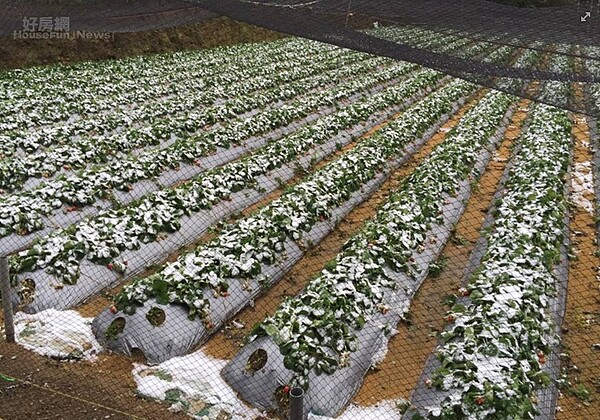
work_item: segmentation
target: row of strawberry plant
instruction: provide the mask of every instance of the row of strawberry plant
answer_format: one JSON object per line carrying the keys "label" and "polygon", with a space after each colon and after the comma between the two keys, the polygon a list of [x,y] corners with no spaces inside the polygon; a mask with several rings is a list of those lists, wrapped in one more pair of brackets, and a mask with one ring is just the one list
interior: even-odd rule
{"label": "row of strawberry plant", "polygon": [[[171,92],[176,93],[186,79],[219,73],[226,75],[229,69],[243,68],[245,62],[256,56],[263,57],[265,62],[288,61],[309,48],[317,54],[335,47],[299,39],[215,49],[199,52],[122,60],[86,63],[70,66],[56,66],[9,71],[0,85],[5,99],[0,105],[4,120],[1,127],[2,131],[67,121],[75,114],[79,116],[92,115],[121,106],[163,96]],[[89,87],[81,90],[82,85]],[[140,76],[133,79],[131,75]],[[169,83],[170,78],[175,84]]]}
{"label": "row of strawberry plant", "polygon": [[[476,88],[467,82],[455,81],[416,104],[404,113],[402,118],[394,121],[341,157],[324,167],[253,215],[225,228],[219,236],[210,242],[166,265],[158,272],[148,277],[136,280],[115,297],[115,307],[96,318],[93,329],[112,348],[129,353],[133,342],[144,343],[139,346],[150,360],[160,360],[184,353],[193,345],[207,338],[221,324],[251,302],[261,289],[278,281],[291,265],[304,254],[301,246],[320,241],[336,224],[336,217],[341,217],[369,195],[389,175],[390,165],[397,165],[405,147],[414,142],[423,142],[428,132],[455,108],[454,104]],[[155,304],[161,304],[168,314],[163,328],[168,328],[169,333],[181,336],[176,345],[165,341],[164,329],[153,329],[153,325],[144,318]],[[131,320],[120,335],[114,335],[112,322],[117,316]]]}
{"label": "row of strawberry plant", "polygon": [[[465,37],[460,33],[454,34],[442,34],[430,31],[418,30],[423,33],[424,38],[413,37],[408,43],[416,47],[425,48],[439,52],[449,53],[465,58],[469,58],[490,50],[494,48],[494,43],[483,41],[478,41]],[[515,52],[516,48],[504,45],[498,48],[485,57],[481,57],[483,61],[493,63],[505,63]],[[380,36],[399,39],[399,35],[408,32],[405,28],[389,27],[377,35]],[[463,48],[469,44],[473,44],[468,47]]]}
{"label": "row of strawberry plant", "polygon": [[[0,154],[7,156],[22,155],[22,151],[29,153],[39,149],[57,145],[71,145],[73,138],[78,139],[82,138],[90,141],[89,137],[108,136],[115,133],[120,137],[134,137],[137,128],[151,122],[154,126],[160,119],[192,112],[200,106],[212,105],[218,100],[232,99],[257,91],[275,87],[279,83],[302,78],[342,63],[366,59],[366,55],[340,49],[316,55],[311,49],[302,54],[297,54],[293,60],[286,61],[264,62],[264,58],[260,56],[248,58],[243,66],[224,73],[220,72],[202,77],[193,77],[189,80],[182,81],[178,84],[185,87],[186,91],[179,89],[175,92],[170,92],[168,99],[158,97],[137,103],[135,109],[129,106],[115,109],[108,113],[101,112],[81,118],[74,119],[47,127],[43,127],[30,131],[35,127],[28,127],[22,130],[14,130],[5,134],[0,141]],[[133,132],[130,136],[123,130],[124,126]]]}
{"label": "row of strawberry plant", "polygon": [[[268,133],[296,122],[291,128],[299,128],[298,120],[304,118],[306,123],[307,117],[318,110],[329,109],[328,113],[333,112],[333,106],[345,99],[368,95],[370,90],[384,83],[390,83],[404,76],[415,69],[415,65],[401,63],[339,85],[333,89],[308,95],[289,105],[280,107],[204,134],[183,139],[164,149],[153,151],[121,161],[114,161],[111,165],[79,171],[43,184],[31,190],[0,197],[0,237],[15,233],[26,235],[35,231],[44,229],[61,222],[60,217],[64,206],[86,207],[90,212],[96,212],[91,206],[101,199],[105,206],[112,206],[106,199],[123,203],[132,202],[136,197],[135,193],[141,196],[159,188],[157,184],[140,182],[162,176],[158,181],[165,185],[179,181],[177,170],[184,162],[192,166],[180,175],[188,178],[210,168],[237,158],[236,153],[243,154],[244,148],[231,151],[232,144],[237,145],[256,136]],[[261,135],[255,143],[266,142],[267,137]],[[63,219],[63,223],[72,224],[74,217]],[[141,183],[133,193],[135,183]],[[114,195],[121,191],[120,200]],[[43,216],[54,216],[52,220]],[[272,136],[278,137],[276,130]],[[171,168],[171,173],[164,173]]]}
{"label": "row of strawberry plant", "polygon": [[[97,63],[82,63],[71,66],[58,66],[11,71],[0,76],[0,89],[10,93],[1,109],[8,118],[0,128],[9,129],[15,123],[10,121],[13,116],[23,126],[48,123],[70,119],[74,113],[93,113],[165,95],[175,97],[182,93],[179,89],[188,89],[182,81],[219,73],[226,77],[230,70],[235,70],[257,57],[262,57],[264,62],[274,61],[279,54],[279,62],[287,62],[309,49],[317,53],[329,52],[335,47],[300,39],[289,39],[272,42],[211,49],[207,51],[141,57]],[[80,87],[82,82],[88,83],[93,79],[95,92],[83,91]],[[114,75],[136,74],[136,84],[132,84],[129,78],[115,79]],[[31,96],[33,85],[42,96]],[[439,34],[429,33],[434,37],[443,42]],[[417,34],[410,34],[407,38],[422,36]],[[51,85],[46,80],[55,80]],[[98,96],[106,99],[97,100]]]}
{"label": "row of strawberry plant", "polygon": [[[26,128],[30,126],[45,126],[91,115],[166,95],[183,84],[187,77],[193,78],[216,74],[229,64],[232,69],[239,68],[243,65],[243,61],[239,61],[229,51],[217,49],[207,53],[151,57],[144,60],[118,60],[113,62],[85,63],[72,66],[56,66],[39,69],[10,71],[11,78],[3,86],[10,95],[8,100],[3,103],[7,116],[3,128]],[[271,51],[267,45],[258,45],[243,49],[237,49],[242,58],[251,59],[253,51],[267,60],[274,55],[288,56],[291,51],[281,54],[281,43],[276,43]],[[90,80],[94,82],[89,89],[81,90],[82,81],[88,85]],[[121,63],[133,64],[137,70],[122,68]],[[41,95],[37,96],[31,95],[32,87],[37,88]],[[134,81],[130,78],[131,74],[139,75],[140,79]],[[50,79],[54,83],[46,83]]]}
{"label": "row of strawberry plant", "polygon": [[[391,331],[404,316],[414,295],[427,275],[430,266],[438,256],[463,211],[471,191],[471,183],[482,173],[507,124],[514,98],[493,90],[479,101],[448,134],[445,140],[401,185],[363,230],[344,245],[343,250],[301,294],[284,302],[277,311],[254,328],[244,349],[233,358],[222,373],[234,388],[256,406],[274,406],[272,396],[281,384],[276,382],[282,380],[290,386],[301,386],[307,391],[308,409],[319,415],[337,416],[359,388],[363,377],[376,358],[386,346]],[[239,363],[246,363],[250,354],[260,349],[267,351],[267,360],[274,360],[267,370],[278,374],[244,375]],[[323,395],[324,387],[339,389],[333,402],[331,395]],[[260,389],[253,395],[248,392],[249,388]]]}
{"label": "row of strawberry plant", "polygon": [[526,49],[519,57],[515,62],[513,66],[517,68],[530,68],[536,65],[536,64],[542,55],[540,51],[531,49]]}
{"label": "row of strawberry plant", "polygon": [[[533,107],[526,132],[519,138],[519,147],[511,163],[499,200],[494,204],[492,225],[485,237],[487,246],[479,267],[464,290],[465,297],[453,307],[447,318],[452,324],[442,335],[443,343],[436,351],[440,366],[427,382],[443,393],[432,406],[419,407],[422,416],[434,419],[463,417],[476,418],[530,418],[538,414],[536,394],[550,384],[550,378],[545,368],[547,358],[558,339],[554,324],[558,317],[555,311],[559,279],[556,269],[563,258],[564,223],[568,208],[565,180],[570,161],[571,124],[567,111],[541,104]],[[546,85],[545,94],[555,97],[562,84],[558,82]]]}
{"label": "row of strawberry plant", "polygon": [[[49,80],[53,80],[64,84],[57,86],[50,84],[46,87],[48,93],[63,89],[63,96],[75,95],[80,92],[68,90],[75,89],[81,81],[92,78],[97,81],[99,89],[110,89],[100,91],[104,93],[126,91],[132,93],[133,89],[126,79],[115,79],[115,75],[136,73],[140,76],[139,80],[143,83],[149,80],[163,80],[157,78],[182,77],[181,72],[191,66],[207,67],[205,70],[213,70],[228,64],[235,68],[238,64],[235,57],[249,58],[255,55],[261,55],[266,59],[270,55],[296,53],[310,46],[311,42],[296,38],[289,38],[267,43],[243,44],[225,47],[218,47],[207,50],[190,51],[132,57],[116,60],[81,62],[73,64],[48,66],[9,70],[0,72],[0,81],[2,89],[13,91],[12,98],[23,100],[27,99],[28,94],[24,89],[28,86],[35,86]],[[13,112],[22,111],[25,109],[18,109]]]}
{"label": "row of strawberry plant", "polygon": [[[573,96],[572,93],[572,86],[570,82],[560,82],[554,81],[552,82],[547,82],[541,95],[543,99],[550,101],[552,104],[564,107],[568,107]],[[564,50],[565,47],[562,48],[558,47],[559,54],[553,54],[548,63],[548,71],[561,74],[571,73],[575,71],[575,62],[574,57],[563,54],[571,51],[571,49]]]}
{"label": "row of strawberry plant", "polygon": [[[588,84],[586,91],[586,95],[588,96],[591,109],[589,110],[600,116],[600,84]],[[600,77],[600,61],[596,60],[591,60],[587,59],[589,60],[585,60],[585,70],[591,75],[595,77]],[[585,49],[585,53],[591,56],[594,56],[600,54],[600,47],[588,47]]]}
{"label": "row of strawberry plant", "polygon": [[[327,86],[328,76],[333,78],[332,84],[343,79],[343,75],[355,74],[359,75],[385,63],[385,59],[375,59],[363,61],[349,67],[342,67],[343,72],[335,71],[340,65],[347,65],[360,60],[360,55],[354,54],[347,60],[331,60],[327,59],[274,78],[272,87],[262,91],[265,84],[265,78],[246,81],[249,90],[239,97],[202,109],[197,109],[198,105],[192,97],[189,102],[182,100],[184,107],[175,109],[169,112],[170,116],[162,116],[157,119],[150,115],[142,115],[142,119],[150,123],[141,128],[130,128],[109,136],[87,136],[65,144],[60,140],[57,146],[48,148],[37,153],[0,161],[0,188],[11,191],[21,188],[29,178],[50,177],[62,169],[82,168],[91,162],[106,162],[113,156],[117,158],[122,157],[122,153],[136,148],[164,144],[177,138],[183,138],[197,133],[200,126],[205,131],[208,125],[227,120],[254,109],[261,109],[276,102],[290,100],[315,88]],[[67,130],[61,130],[61,135],[74,136]],[[251,95],[245,95],[257,88],[262,89]],[[133,117],[123,114],[124,118],[132,121]],[[287,81],[285,76],[292,76]],[[351,69],[356,73],[348,73]]]}
{"label": "row of strawberry plant", "polygon": [[[476,41],[459,33],[454,34],[446,33],[441,33],[417,28],[395,27],[388,27],[377,32],[377,37],[391,38],[395,40],[401,40],[417,48],[422,48],[431,51],[446,53],[452,51],[452,55],[465,58],[469,58],[491,48],[494,44],[484,41]],[[414,36],[406,40],[400,37],[407,33],[411,33],[420,34],[421,36]],[[463,48],[470,44],[474,44],[469,48]],[[453,47],[449,51],[448,47],[449,45]]]}
{"label": "row of strawberry plant", "polygon": [[[106,130],[112,130],[121,125],[129,124],[133,121],[143,121],[148,119],[144,112],[137,112],[128,108],[126,113],[113,113],[100,115],[96,118],[75,119],[75,121],[48,128],[43,128],[31,133],[21,135],[13,132],[10,136],[0,136],[0,145],[0,155],[11,155],[18,146],[29,151],[35,150],[43,144],[51,144],[69,139],[74,135],[81,135],[92,130],[99,134],[106,134]],[[215,99],[213,94],[203,89],[207,84],[211,87],[218,87],[221,93],[227,96],[233,94],[237,96],[241,95],[240,86],[244,92],[249,88],[243,83],[237,83],[225,92],[222,87],[242,78],[247,83],[247,77],[236,77],[235,72],[218,72],[211,75],[212,83],[203,77],[195,77],[191,74],[187,81],[179,84],[186,87],[187,91],[192,90],[199,95],[193,100],[204,102]],[[184,110],[189,108],[181,98],[184,94],[176,89],[180,86],[176,85],[169,88],[170,95],[173,99],[166,104],[159,101],[156,105],[158,112],[168,110]],[[261,75],[278,74],[280,69],[273,69],[261,63],[261,60],[253,57],[240,61],[244,64],[238,67],[241,71],[255,73],[260,70]],[[347,50],[332,49],[328,50],[318,44],[309,44],[307,50],[325,53],[340,54],[348,54]],[[290,60],[281,60],[274,65],[281,65],[298,61],[298,57],[291,57]],[[437,37],[438,43],[443,44],[444,48],[458,48],[459,45],[444,43]],[[252,66],[253,61],[262,64],[261,66]],[[160,96],[157,92],[153,91],[151,97]],[[149,89],[155,89],[156,85],[150,85]],[[139,89],[143,92],[148,86]],[[105,92],[102,96],[111,96]],[[235,57],[237,61],[240,57]],[[141,100],[145,98],[137,98]]]}
{"label": "row of strawberry plant", "polygon": [[488,56],[481,59],[486,62],[493,63],[506,63],[506,61],[512,57],[516,50],[512,47],[506,46],[502,46],[496,50]]}
{"label": "row of strawberry plant", "polygon": [[[60,291],[64,285],[75,285],[81,276],[93,278],[100,288],[132,276],[148,264],[154,263],[188,243],[170,239],[166,241],[169,235],[182,230],[187,231],[179,240],[195,241],[210,225],[214,206],[227,201],[227,213],[245,208],[264,196],[277,185],[273,177],[263,178],[274,172],[281,183],[294,174],[292,163],[305,156],[313,164],[335,149],[336,143],[340,147],[351,140],[350,129],[369,120],[377,113],[384,112],[380,120],[399,109],[409,98],[436,84],[443,75],[434,71],[426,70],[405,81],[323,118],[291,135],[269,143],[241,160],[207,172],[178,187],[153,193],[121,209],[102,211],[95,217],[53,233],[37,242],[33,247],[21,252],[11,260],[11,272],[19,279],[41,277],[27,273],[42,270],[51,277],[38,282],[35,301],[26,309],[38,311],[51,307],[70,307],[89,297],[90,291],[73,292],[68,298]],[[144,245],[159,241],[168,242],[169,246],[150,248]],[[323,154],[313,150],[318,146],[333,142]],[[230,201],[235,194],[246,197],[236,205]],[[247,197],[249,190],[261,190],[253,197]],[[83,260],[102,266],[82,265]],[[121,255],[129,250],[126,261]],[[48,291],[44,294],[44,284],[48,284]],[[196,224],[191,220],[197,220],[206,221]],[[49,284],[61,286],[56,289]]]}
{"label": "row of strawberry plant", "polygon": [[387,27],[379,28],[372,32],[378,37],[406,43],[409,45],[420,48],[426,48],[439,47],[445,44],[452,43],[457,41],[461,38],[450,35],[442,35],[439,33],[434,31],[416,27],[396,26],[389,26]]}

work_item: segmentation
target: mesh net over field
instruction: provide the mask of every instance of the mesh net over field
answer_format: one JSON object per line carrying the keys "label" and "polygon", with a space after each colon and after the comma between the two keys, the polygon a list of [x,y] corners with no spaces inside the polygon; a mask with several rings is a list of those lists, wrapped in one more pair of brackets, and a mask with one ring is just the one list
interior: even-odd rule
{"label": "mesh net over field", "polygon": [[[169,53],[0,71],[0,267],[2,320],[16,312],[7,329],[0,327],[0,418],[7,420],[59,418],[88,419],[109,418],[253,420],[299,418],[356,420],[421,419],[600,419],[600,115],[600,5],[596,2],[299,0],[139,1],[0,1],[0,54],[7,43],[28,47],[86,46],[59,38],[101,39],[109,48],[128,39],[103,35],[186,25],[235,19],[293,35],[275,40]],[[295,416],[300,389],[305,417]],[[186,37],[189,28],[168,36]],[[9,342],[12,325],[17,343]]]}
{"label": "mesh net over field", "polygon": [[[72,30],[127,32],[174,26],[204,20],[217,15],[223,15],[278,31],[321,41],[361,51],[416,63],[490,87],[506,89],[500,78],[514,78],[525,80],[556,80],[576,82],[598,82],[600,77],[588,68],[598,66],[600,29],[600,5],[596,2],[555,2],[549,7],[534,7],[524,8],[498,2],[469,0],[419,1],[324,0],[312,1],[252,1],[242,0],[204,1],[195,0],[181,1],[156,0],[150,1],[4,1],[4,10],[0,17],[0,33],[8,36],[24,29],[31,31],[39,30],[39,22],[25,23],[25,18],[68,16]],[[490,48],[515,47],[561,57],[576,62],[571,73],[560,73],[547,67],[547,60],[540,59],[525,63],[516,63],[509,57],[491,62],[475,56],[465,56],[460,47],[451,52],[441,52],[438,45],[430,45],[406,34],[394,35],[388,31],[366,30],[375,26],[385,27],[390,25],[433,30],[469,42],[485,42]],[[587,112],[578,104],[571,102],[567,104],[554,104],[582,112]],[[531,92],[512,92],[531,97]],[[538,1],[537,6],[548,6],[547,2]]]}

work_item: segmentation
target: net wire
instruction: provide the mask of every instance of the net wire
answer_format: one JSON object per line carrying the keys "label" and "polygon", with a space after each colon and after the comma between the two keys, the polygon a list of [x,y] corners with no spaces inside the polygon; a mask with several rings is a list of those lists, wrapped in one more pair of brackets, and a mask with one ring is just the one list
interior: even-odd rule
{"label": "net wire", "polygon": [[[345,419],[455,418],[600,418],[600,351],[599,275],[600,143],[597,127],[600,104],[600,67],[595,25],[596,3],[529,9],[487,2],[233,1],[88,1],[22,1],[4,8],[2,27],[9,39],[27,23],[40,26],[43,18],[69,17],[69,31],[139,31],[226,16],[327,43],[294,37],[201,50],[10,70],[0,74],[0,278],[9,280],[1,303],[13,309],[17,346],[4,341],[0,330],[0,406],[5,420],[52,417],[182,419],[191,418],[289,419],[292,387],[305,389],[304,410],[314,420],[343,413]],[[469,83],[461,78],[552,105],[556,108]],[[536,24],[539,13],[556,21]],[[562,108],[591,112],[591,118]]]}
{"label": "net wire", "polygon": [[[579,82],[587,86],[600,82],[597,69],[600,56],[600,1],[557,2],[548,7],[548,2],[531,2],[545,7],[523,7],[495,2],[476,0],[423,1],[299,0],[254,1],[240,0],[208,1],[204,0],[102,1],[68,1],[6,1],[0,16],[0,34],[8,36],[26,28],[26,18],[69,16],[71,30],[127,32],[177,26],[222,15],[277,31],[368,53],[416,63],[478,84],[537,100],[543,100],[539,95],[507,88],[503,79]],[[491,49],[510,47],[517,50],[513,54],[493,60],[467,54],[460,48],[450,51],[441,51],[440,47],[419,42],[421,31],[431,31],[467,41],[483,43]],[[569,72],[548,69],[547,65],[555,56],[576,62]],[[524,65],[515,62],[515,54],[537,50],[545,56]],[[584,113],[590,112],[579,104],[571,101],[555,105]]]}

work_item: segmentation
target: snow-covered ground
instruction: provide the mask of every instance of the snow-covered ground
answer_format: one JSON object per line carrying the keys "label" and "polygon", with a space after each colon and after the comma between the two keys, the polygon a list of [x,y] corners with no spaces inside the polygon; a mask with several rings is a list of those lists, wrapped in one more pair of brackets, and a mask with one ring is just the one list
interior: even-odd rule
{"label": "snow-covered ground", "polygon": [[[142,396],[165,401],[171,404],[171,410],[184,412],[196,419],[215,419],[224,416],[233,420],[249,420],[262,416],[267,417],[264,413],[245,405],[219,374],[227,361],[209,357],[200,350],[189,355],[171,359],[157,366],[148,366],[141,364],[134,364],[132,374],[137,385],[137,392]],[[91,318],[85,318],[75,311],[59,311],[52,309],[32,315],[20,312],[15,315],[15,328],[17,343],[30,350],[47,357],[66,360],[84,360],[93,361],[102,350],[91,331]],[[351,404],[338,419],[345,420],[387,418],[385,419],[401,418],[394,401],[385,401],[370,407],[362,407]],[[331,418],[309,414],[309,420],[327,420]]]}
{"label": "snow-covered ground", "polygon": [[[206,355],[201,350],[189,355],[171,359],[157,366],[148,366],[136,363],[132,373],[137,385],[137,391],[140,395],[169,402],[173,411],[182,411],[197,419],[216,419],[221,412],[225,419],[229,414],[233,420],[247,420],[254,419],[260,416],[268,417],[265,413],[250,408],[240,401],[235,393],[221,377],[220,373],[227,361],[212,358]],[[351,404],[337,420],[355,420],[360,419],[369,420],[401,418],[395,401],[385,401],[371,407],[362,407]],[[314,420],[328,420],[332,418],[310,414],[308,418]]]}
{"label": "snow-covered ground", "polygon": [[82,360],[94,360],[102,348],[93,335],[91,329],[91,318],[84,318],[75,311],[59,311],[51,309],[32,315],[20,312],[15,315],[14,319],[16,340],[18,344],[41,355],[59,359]]}
{"label": "snow-covered ground", "polygon": [[582,163],[576,163],[572,172],[572,177],[571,181],[572,187],[572,191],[571,198],[576,205],[591,214],[594,214],[594,205],[590,198],[594,196],[593,173],[591,167],[591,162],[587,161]]}
{"label": "snow-covered ground", "polygon": [[255,409],[249,408],[239,400],[234,392],[221,377],[220,373],[227,361],[212,358],[206,355],[201,350],[186,356],[173,358],[157,366],[152,367],[140,364],[134,364],[133,376],[137,386],[137,391],[140,395],[169,402],[172,410],[185,412],[195,418],[202,419],[215,419],[221,412],[230,413],[232,419],[253,419],[264,414]]}
{"label": "snow-covered ground", "polygon": [[[375,405],[367,407],[358,406],[351,403],[347,408],[336,420],[368,420],[391,419],[400,419],[401,415],[397,407],[396,402],[392,401],[384,401]],[[330,420],[331,418],[309,414],[308,419],[311,420]]]}

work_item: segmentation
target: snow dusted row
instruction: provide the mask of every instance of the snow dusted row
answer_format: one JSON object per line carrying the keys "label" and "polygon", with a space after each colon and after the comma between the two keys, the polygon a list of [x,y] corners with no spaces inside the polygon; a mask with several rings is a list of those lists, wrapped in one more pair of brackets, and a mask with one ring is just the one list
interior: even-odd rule
{"label": "snow dusted row", "polygon": [[[106,136],[112,133],[117,133],[126,128],[134,127],[166,116],[189,111],[199,105],[210,105],[219,100],[229,99],[258,88],[270,81],[268,70],[276,70],[284,75],[295,67],[289,64],[265,62],[263,67],[258,67],[261,61],[254,61],[265,56],[259,55],[256,57],[248,57],[246,67],[234,68],[231,73],[220,73],[213,70],[214,74],[203,75],[188,81],[181,81],[170,89],[168,98],[163,97],[149,98],[145,100],[139,99],[138,103],[124,105],[109,112],[100,111],[94,114],[87,115],[83,118],[72,117],[67,122],[63,121],[49,126],[33,127],[19,131],[10,131],[8,136],[3,137],[2,148],[4,155],[21,155],[51,146],[67,144],[74,138],[85,138],[91,136]],[[309,54],[306,58],[299,51],[295,64],[307,65],[314,61],[318,62],[320,57],[325,58],[348,54],[341,50],[323,53],[316,58]],[[246,77],[249,86],[242,86],[238,77]],[[187,92],[176,90],[185,85]],[[185,75],[189,77],[195,77],[191,74]],[[277,61],[279,57],[271,57]]]}
{"label": "snow dusted row", "polygon": [[[105,165],[76,172],[45,183],[34,189],[0,197],[0,237],[16,234],[25,235],[57,225],[66,227],[81,217],[77,212],[70,217],[64,217],[63,212],[71,212],[86,207],[87,213],[98,211],[92,205],[111,207],[116,203],[125,204],[150,192],[196,175],[202,171],[234,159],[248,150],[242,147],[233,148],[245,142],[253,149],[268,139],[264,134],[270,133],[272,137],[279,137],[277,131],[295,123],[288,131],[299,128],[301,120],[320,110],[329,114],[339,104],[368,94],[382,84],[394,81],[417,68],[413,64],[399,63],[334,86],[330,89],[305,95],[302,99],[254,115],[247,118],[202,134],[179,140],[164,149],[154,150]],[[183,165],[187,165],[183,170],[179,170]]]}
{"label": "snow dusted row", "polygon": [[[193,90],[207,88],[202,79],[209,78],[211,84],[230,84],[239,80],[239,76],[256,74],[254,68],[262,61],[268,70],[271,64],[279,63],[277,69],[283,70],[286,62],[293,62],[306,54],[315,56],[336,49],[335,47],[299,39],[290,39],[267,43],[249,44],[201,51],[138,57],[121,60],[83,63],[70,66],[51,66],[6,72],[0,80],[0,91],[4,99],[0,104],[0,113],[4,116],[0,129],[4,135],[0,138],[1,154],[10,154],[11,149],[18,148],[30,152],[49,144],[45,137],[52,139],[64,129],[69,130],[70,124],[81,119],[88,119],[100,130],[103,121],[95,119],[115,109],[124,110],[142,105],[147,101],[155,101],[158,97],[167,101],[189,93]],[[38,135],[27,135],[31,127],[44,127]]]}
{"label": "snow dusted row", "polygon": [[[345,96],[353,99],[352,89],[359,91],[378,82],[384,84],[415,69],[415,65],[397,64],[357,81],[342,84],[336,92],[312,93],[288,106],[284,106],[249,115],[244,119],[199,135],[190,135],[161,150],[152,150],[139,154],[132,154],[120,161],[113,160],[110,166],[101,165],[61,176],[56,180],[44,182],[32,189],[0,198],[0,238],[11,236],[1,243],[8,253],[26,246],[37,237],[49,232],[58,227],[64,227],[79,220],[82,216],[97,212],[93,205],[104,208],[127,203],[161,187],[186,179],[205,169],[224,163],[241,155],[245,151],[244,147],[233,150],[229,147],[247,140],[248,145],[261,140],[254,137],[273,129],[286,130],[285,126],[296,120],[297,124],[305,122],[315,108],[329,106],[329,113],[333,104]],[[269,94],[261,93],[255,98],[236,99],[230,107],[218,105],[187,119],[183,124],[190,130],[196,130],[240,112],[267,104],[283,97],[292,97],[297,93],[294,89],[305,91],[309,88],[303,80]],[[332,72],[327,80],[330,84],[340,83],[350,75],[354,76],[369,71],[370,67],[389,61],[384,59],[370,59]],[[324,77],[311,78],[310,87],[317,87]],[[54,164],[44,161],[43,166],[51,168]],[[149,181],[158,176],[157,183]],[[471,47],[475,51],[479,51],[476,45]],[[272,136],[280,134],[276,130]],[[298,121],[303,115],[305,120]],[[163,127],[162,132],[168,131]]]}
{"label": "snow dusted row", "polygon": [[[364,58],[369,56],[308,40],[296,38],[265,43],[247,44],[193,52],[183,52],[131,58],[111,61],[82,63],[68,66],[56,66],[8,71],[0,79],[0,93],[3,98],[0,108],[3,119],[0,123],[0,156],[10,156],[24,152],[31,153],[41,148],[58,144],[69,144],[74,137],[89,135],[107,135],[130,125],[178,112],[184,112],[198,104],[209,105],[220,99],[230,99],[256,89],[254,78],[261,77],[272,86],[279,74],[284,74],[326,57],[354,55]],[[404,38],[422,37],[420,33],[403,33]]]}
{"label": "snow dusted row", "polygon": [[527,49],[518,57],[513,66],[517,68],[531,68],[535,66],[542,55],[539,50],[531,49]]}
{"label": "snow dusted row", "polygon": [[[565,180],[570,161],[571,124],[566,111],[540,104],[533,108],[527,130],[519,139],[519,148],[514,158],[499,202],[495,203],[494,220],[491,230],[486,234],[487,248],[479,267],[463,291],[464,299],[454,306],[447,318],[452,326],[441,335],[445,343],[436,350],[441,366],[426,383],[442,391],[435,404],[420,408],[422,415],[430,419],[465,418],[530,418],[537,413],[537,391],[550,385],[550,378],[544,367],[557,340],[554,323],[560,316],[555,312],[559,286],[556,268],[560,261],[564,238],[564,221],[568,208]],[[547,86],[546,94],[555,95],[556,84]]]}
{"label": "snow dusted row", "polygon": [[[474,41],[472,40],[451,35],[442,35],[436,32],[419,28],[411,28],[390,26],[377,30],[377,36],[393,40],[400,40],[412,46],[440,52],[448,51],[447,46],[451,46],[453,50],[459,49]],[[406,34],[412,34],[412,37],[405,38]],[[482,45],[485,43],[479,43]]]}
{"label": "snow dusted row", "polygon": [[[287,270],[303,255],[305,247],[320,241],[347,212],[373,192],[385,178],[390,161],[402,158],[404,148],[422,137],[440,121],[441,117],[454,109],[454,104],[474,89],[474,85],[461,81],[455,81],[410,108],[397,120],[314,174],[253,215],[225,228],[217,238],[168,264],[155,274],[135,281],[116,296],[115,307],[96,318],[93,326],[97,336],[111,348],[130,354],[132,347],[139,347],[150,361],[160,361],[187,352],[192,346],[205,339],[230,317],[249,304],[265,288],[278,281]],[[154,328],[149,314],[159,310],[167,314],[162,328]],[[125,321],[126,326],[117,330],[115,325]]]}
{"label": "snow dusted row", "polygon": [[[306,63],[296,60],[291,69],[285,72],[275,71],[254,78],[250,74],[242,78],[244,84],[233,91],[236,86],[215,86],[205,81],[210,87],[186,98],[178,97],[175,104],[161,103],[157,106],[116,114],[108,114],[100,124],[104,133],[100,131],[91,119],[79,120],[68,128],[62,125],[59,138],[45,138],[53,144],[44,150],[0,160],[0,188],[13,191],[21,188],[29,178],[48,178],[62,170],[66,171],[84,167],[90,163],[109,162],[113,157],[122,158],[123,153],[133,149],[160,145],[193,135],[200,129],[206,130],[207,126],[230,119],[255,109],[261,109],[270,104],[288,100],[306,93],[312,89],[330,84],[326,76],[332,76],[334,84],[339,72],[331,71],[340,68],[347,70],[351,69],[360,74],[389,62],[385,59],[366,59],[365,54],[349,53],[343,50],[337,50]],[[216,96],[220,97],[223,88],[231,98],[222,103],[213,105]],[[84,129],[93,130],[94,135],[84,135]],[[356,62],[361,64],[346,67]]]}
{"label": "snow dusted row", "polygon": [[[352,140],[352,128],[373,118],[378,113],[383,112],[381,119],[402,107],[415,94],[429,89],[443,77],[440,73],[426,69],[411,78],[321,119],[283,138],[270,142],[242,159],[208,171],[180,186],[156,192],[119,209],[101,211],[97,216],[53,233],[39,241],[31,248],[21,252],[11,260],[11,272],[17,276],[17,283],[26,278],[32,279],[39,285],[35,294],[30,294],[31,304],[26,306],[27,310],[36,312],[48,308],[68,308],[84,300],[103,288],[132,276],[201,236],[215,221],[253,204],[277,186],[277,181],[284,182],[294,176],[293,163],[305,160],[307,167]],[[83,275],[85,284],[95,279],[95,288],[81,287],[67,293],[63,292],[64,285],[75,285]],[[181,230],[180,238],[165,240],[172,234]],[[319,145],[329,145],[322,153],[314,150]],[[153,248],[144,245],[161,241]]]}
{"label": "snow dusted row", "polygon": [[[554,81],[550,82],[546,82],[544,89],[541,93],[540,100],[550,101],[553,104],[563,107],[567,107],[572,99],[572,86],[570,82],[563,82]],[[574,64],[575,66],[574,58],[571,56],[562,54],[571,50],[564,51],[564,48],[558,48],[558,51],[563,53],[557,54],[553,54],[548,64],[548,70],[560,74],[569,73],[575,71]]]}
{"label": "snow dusted row", "polygon": [[[472,181],[482,173],[508,121],[507,116],[514,98],[493,90],[467,113],[445,139],[388,200],[361,232],[345,244],[341,253],[301,294],[284,302],[277,311],[255,327],[245,347],[232,360],[223,371],[224,378],[248,401],[261,409],[276,408],[275,394],[279,385],[300,386],[307,390],[305,409],[319,415],[337,416],[359,388],[368,369],[385,352],[390,334],[407,310],[414,294],[426,276],[430,265],[438,256],[463,211],[470,194]],[[264,369],[249,375],[245,367],[252,353],[266,351]]]}
{"label": "snow dusted row", "polygon": [[[587,94],[590,98],[590,102],[591,110],[597,114],[595,115],[600,115],[600,84],[588,84]],[[600,61],[596,60],[585,60],[586,69],[592,76],[600,77]],[[589,47],[586,51],[589,55],[598,55],[600,52],[600,48],[594,48]]]}

